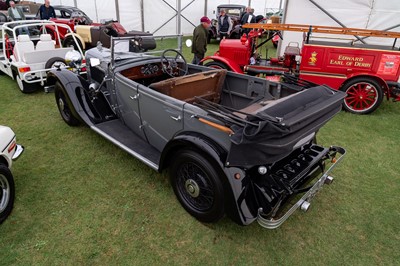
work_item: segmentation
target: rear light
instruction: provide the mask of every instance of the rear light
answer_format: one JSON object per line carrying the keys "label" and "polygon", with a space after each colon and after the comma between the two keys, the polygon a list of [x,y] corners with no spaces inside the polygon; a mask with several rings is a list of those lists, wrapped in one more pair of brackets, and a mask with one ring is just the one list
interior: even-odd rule
{"label": "rear light", "polygon": [[31,71],[30,67],[22,67],[20,68],[19,69],[20,74],[21,73],[25,73]]}
{"label": "rear light", "polygon": [[17,144],[16,145],[16,140],[14,140],[10,145],[8,148],[8,153],[11,153],[15,148]]}

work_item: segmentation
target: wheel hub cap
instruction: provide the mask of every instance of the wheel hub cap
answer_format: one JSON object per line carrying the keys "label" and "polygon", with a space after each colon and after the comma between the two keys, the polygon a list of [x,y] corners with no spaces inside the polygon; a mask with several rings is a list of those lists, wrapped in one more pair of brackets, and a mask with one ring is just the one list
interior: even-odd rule
{"label": "wheel hub cap", "polygon": [[197,183],[192,179],[188,179],[185,183],[185,187],[187,192],[188,193],[193,197],[195,198],[199,196],[200,190],[200,189]]}
{"label": "wheel hub cap", "polygon": [[6,207],[8,203],[9,199],[9,188],[7,180],[4,176],[0,174],[0,212],[2,212]]}
{"label": "wheel hub cap", "polygon": [[64,110],[64,103],[62,99],[60,98],[58,102],[59,104],[60,109],[63,110]]}

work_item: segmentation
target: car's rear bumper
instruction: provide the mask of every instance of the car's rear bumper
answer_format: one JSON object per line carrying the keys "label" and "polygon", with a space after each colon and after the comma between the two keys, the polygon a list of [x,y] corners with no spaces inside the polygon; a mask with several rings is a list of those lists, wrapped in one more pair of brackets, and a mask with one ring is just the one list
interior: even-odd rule
{"label": "car's rear bumper", "polygon": [[21,145],[19,145],[17,144],[15,152],[13,156],[12,155],[12,160],[17,160],[23,152],[24,151],[24,147]]}
{"label": "car's rear bumper", "polygon": [[335,160],[329,168],[329,169],[322,173],[322,176],[312,185],[310,189],[306,191],[302,197],[293,205],[290,208],[287,212],[282,215],[277,219],[267,219],[263,217],[263,210],[261,207],[258,211],[257,219],[258,223],[265,228],[270,229],[274,229],[278,227],[282,224],[300,207],[304,212],[308,209],[311,201],[314,197],[322,188],[324,184],[330,184],[334,179],[330,176],[330,172],[337,166],[337,164],[341,161],[347,151],[343,148],[334,146],[329,149],[332,151],[337,153],[341,156]]}

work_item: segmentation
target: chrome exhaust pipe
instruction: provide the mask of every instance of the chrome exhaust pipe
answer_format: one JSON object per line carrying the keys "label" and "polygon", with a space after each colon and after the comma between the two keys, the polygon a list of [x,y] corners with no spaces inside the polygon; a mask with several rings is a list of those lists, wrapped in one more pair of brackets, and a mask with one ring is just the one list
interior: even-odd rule
{"label": "chrome exhaust pipe", "polygon": [[325,184],[329,185],[333,183],[334,179],[332,176],[327,176],[324,182]]}
{"label": "chrome exhaust pipe", "polygon": [[307,201],[304,201],[301,205],[300,207],[303,212],[307,212],[310,207],[311,203]]}

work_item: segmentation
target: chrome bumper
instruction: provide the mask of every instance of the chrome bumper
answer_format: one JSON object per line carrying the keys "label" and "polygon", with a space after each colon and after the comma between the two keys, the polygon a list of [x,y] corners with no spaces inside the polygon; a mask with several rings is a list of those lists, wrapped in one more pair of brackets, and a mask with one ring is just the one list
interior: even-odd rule
{"label": "chrome bumper", "polygon": [[16,148],[16,150],[13,156],[12,155],[12,160],[17,160],[23,152],[24,151],[24,147],[20,145],[17,145]]}
{"label": "chrome bumper", "polygon": [[300,207],[304,212],[309,208],[311,200],[313,199],[318,192],[322,189],[324,184],[328,184],[332,183],[333,179],[329,174],[337,165],[343,158],[347,151],[343,148],[335,146],[331,146],[330,150],[338,153],[340,156],[329,168],[328,170],[324,172],[319,180],[315,182],[315,184],[303,195],[301,199],[296,202],[285,214],[278,219],[267,219],[261,216],[263,212],[262,208],[259,209],[257,219],[258,223],[263,227],[269,229],[274,229],[278,227],[282,224]]}

